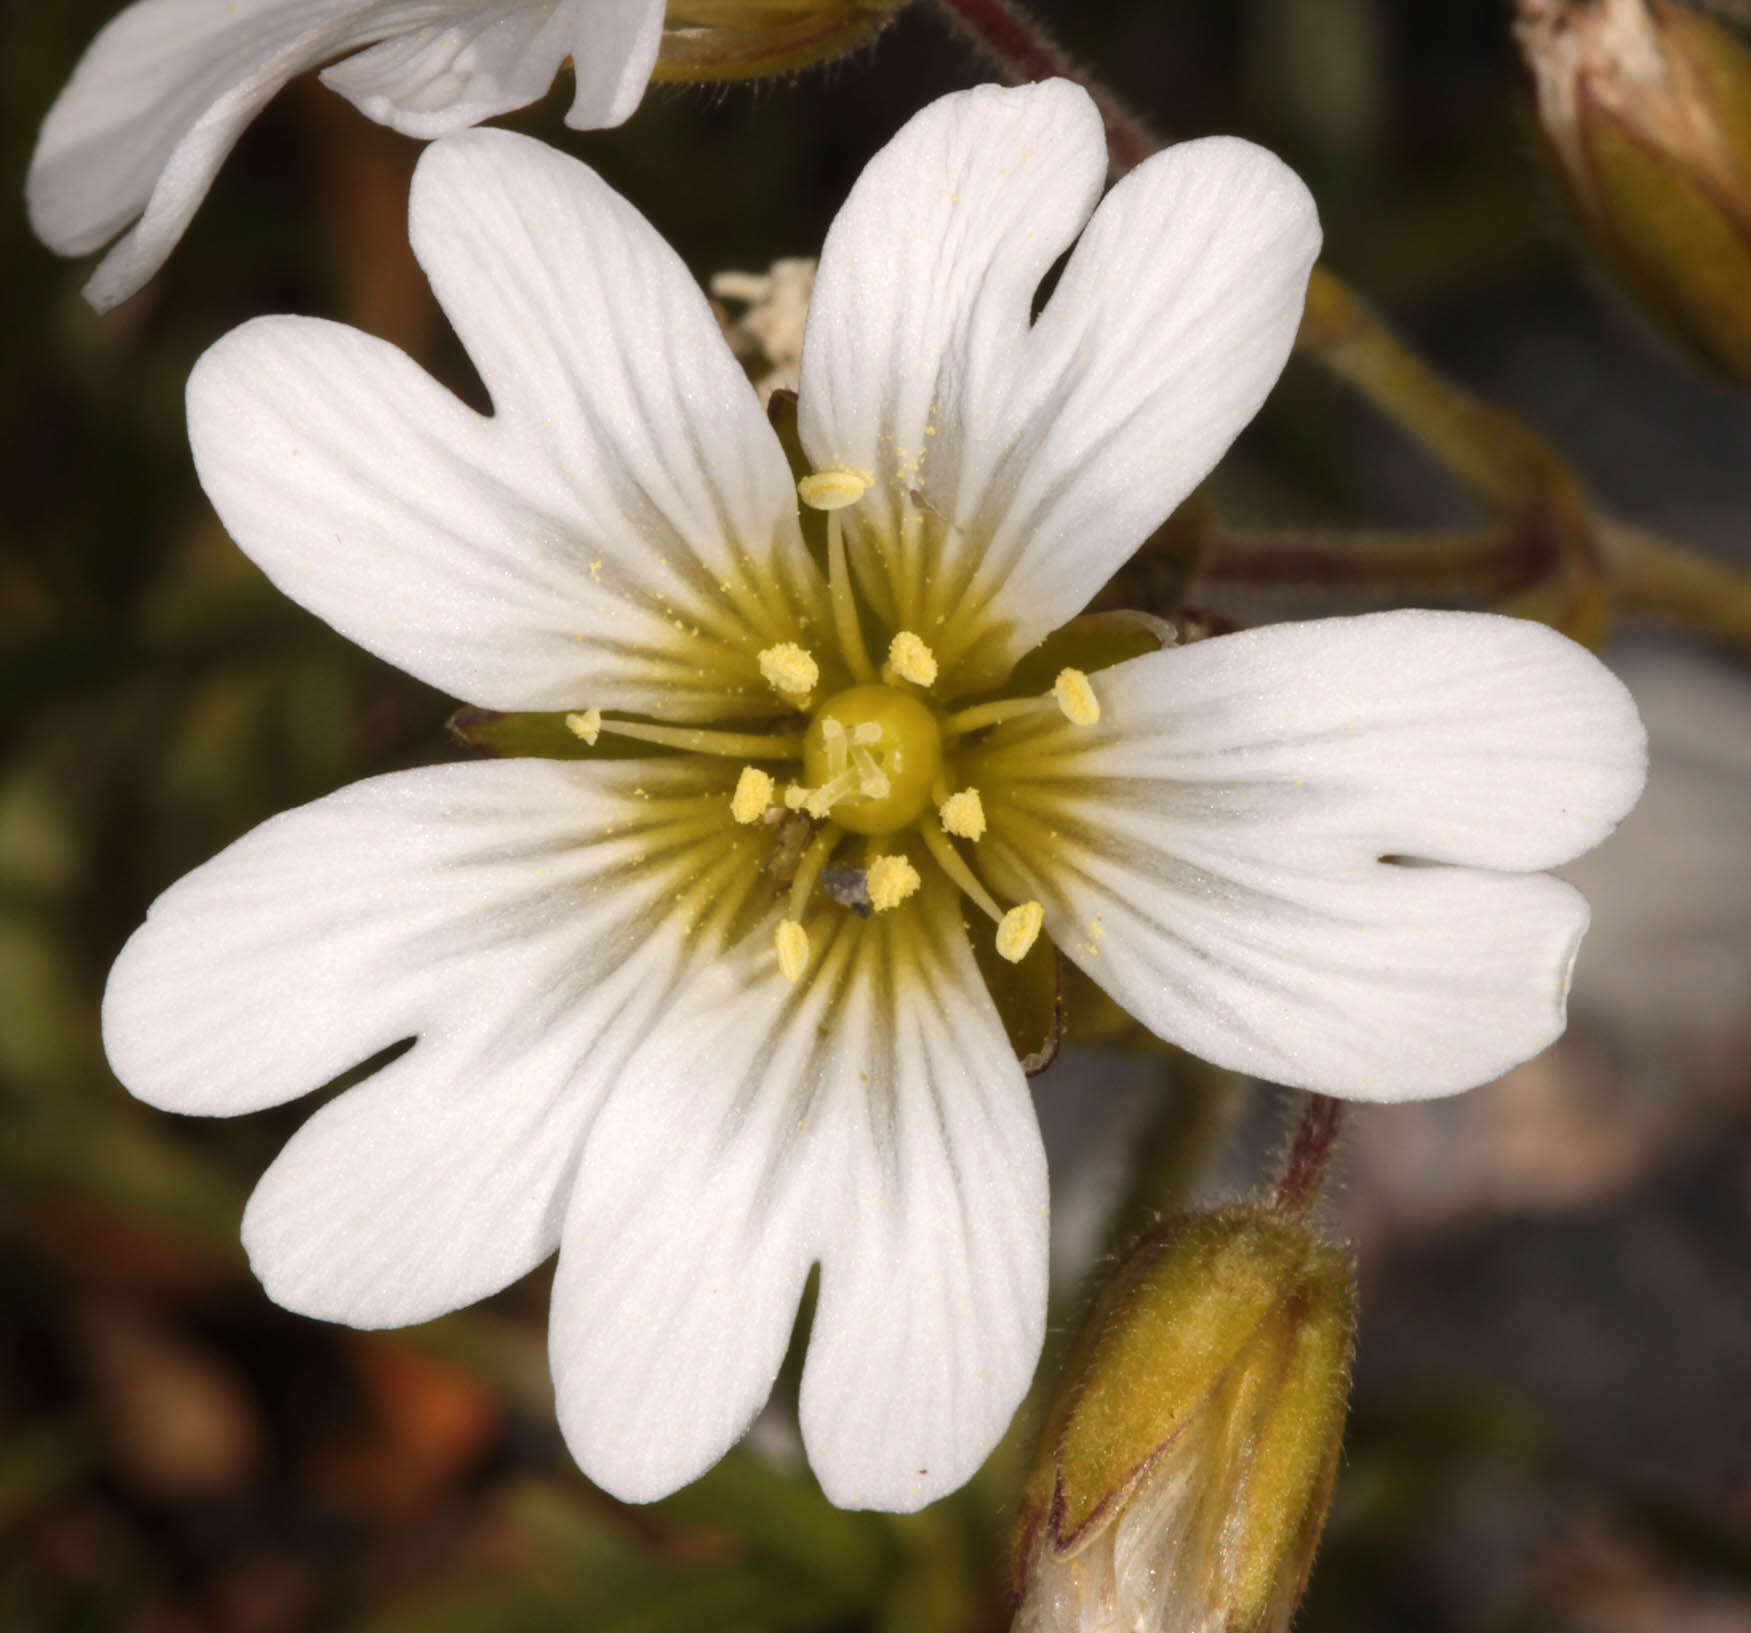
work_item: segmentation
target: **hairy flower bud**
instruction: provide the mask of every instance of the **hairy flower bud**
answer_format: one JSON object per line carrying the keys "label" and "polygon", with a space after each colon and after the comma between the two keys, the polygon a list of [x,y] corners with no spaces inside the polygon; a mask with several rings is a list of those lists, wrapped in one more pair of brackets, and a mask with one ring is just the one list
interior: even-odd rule
{"label": "hairy flower bud", "polygon": [[1069,1356],[1022,1499],[1016,1542],[1017,1633],[1278,1633],[1287,1627],[1306,1582],[1335,1480],[1346,1401],[1355,1304],[1353,1276],[1341,1251],[1262,1208],[1235,1207],[1168,1220],[1134,1247],[1101,1292]]}
{"label": "hairy flower bud", "polygon": [[1726,27],[1672,0],[1518,0],[1517,38],[1536,79],[1539,113],[1550,148],[1587,225],[1628,288],[1663,329],[1698,361],[1741,382],[1751,382],[1751,50]]}
{"label": "hairy flower bud", "polygon": [[668,0],[658,62],[652,76],[654,82],[702,82],[756,77],[795,71],[849,52],[869,40],[908,0]]}

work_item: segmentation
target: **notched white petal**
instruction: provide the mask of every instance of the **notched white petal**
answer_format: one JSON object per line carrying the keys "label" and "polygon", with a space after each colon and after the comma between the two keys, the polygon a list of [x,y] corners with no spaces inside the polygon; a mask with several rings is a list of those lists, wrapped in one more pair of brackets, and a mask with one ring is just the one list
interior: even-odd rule
{"label": "notched white petal", "polygon": [[713,923],[759,876],[750,840],[727,819],[728,773],[692,762],[587,764],[519,760],[434,768],[375,779],[268,822],[167,891],[117,960],[104,1001],[105,1044],[116,1072],[137,1096],[172,1110],[229,1115],[306,1093],[403,1038],[418,1040],[399,1060],[315,1113],[263,1179],[245,1217],[245,1242],[268,1291],[292,1309],[366,1326],[420,1319],[491,1292],[551,1252],[582,1128],[627,1055],[658,1025],[692,958],[708,955]]}
{"label": "notched white petal", "polygon": [[1000,1434],[1030,1378],[1044,1320],[1046,1195],[1043,1157],[1024,1081],[968,951],[954,894],[937,881],[896,911],[866,920],[825,908],[809,976],[792,987],[759,941],[705,973],[648,1046],[629,1062],[589,1136],[562,1245],[550,1331],[562,1426],[585,1472],[621,1498],[648,1501],[699,1475],[743,1432],[772,1385],[810,1265],[821,1263],[821,1292],[803,1381],[802,1422],[811,1462],[831,1498],[845,1505],[911,1510],[966,1480]]}
{"label": "notched white petal", "polygon": [[414,244],[495,399],[490,419],[467,410],[394,348],[336,325],[295,318],[260,319],[225,338],[202,358],[189,385],[190,432],[201,480],[231,534],[288,594],[369,649],[466,701],[497,709],[615,708],[679,721],[771,713],[781,706],[759,677],[757,653],[826,621],[825,590],[802,545],[789,469],[753,394],[681,263],[637,214],[577,161],[504,131],[469,131],[429,147],[416,173],[411,218]]}
{"label": "notched white petal", "polygon": [[630,114],[642,95],[661,39],[662,0],[564,0],[560,4],[502,0],[499,4],[450,5],[441,16],[403,29],[372,48],[324,70],[323,81],[373,119],[412,136],[430,139],[525,106],[545,96],[564,62],[576,62],[578,86],[568,123],[582,129],[618,124]]}
{"label": "notched white petal", "polygon": [[340,56],[322,77],[369,116],[414,136],[433,137],[539,100],[566,59],[576,63],[576,89],[567,122],[580,129],[620,123],[636,108],[656,57],[663,18],[662,0],[312,0],[259,0],[221,6],[209,0],[135,0],[98,33],[44,122],[26,182],[32,226],[47,245],[68,256],[93,251],[138,220],[102,262],[85,289],[93,305],[104,311],[140,289],[173,250],[234,144],[259,111],[294,76]]}
{"label": "notched white petal", "polygon": [[[1320,234],[1312,199],[1294,174],[1263,149],[1227,138],[1184,143],[1146,161],[1093,210],[1107,166],[1100,121],[1085,93],[1061,81],[1007,91],[989,87],[942,100],[913,119],[866,171],[828,236],[813,297],[802,367],[798,424],[813,462],[874,471],[878,485],[847,518],[855,565],[902,618],[920,611],[919,635],[994,675],[1072,615],[1207,473],[1263,401],[1290,351]],[[1062,277],[1036,321],[1031,315],[1043,275],[1081,232]],[[923,553],[906,543],[908,524],[929,538]],[[904,496],[916,494],[925,519],[906,518]]]}
{"label": "notched white petal", "polygon": [[1102,722],[1082,729],[1044,715],[998,729],[968,767],[983,787],[989,826],[980,861],[1000,890],[1041,899],[1054,941],[1157,1033],[1225,1066],[1342,1096],[1394,1100],[1451,1092],[1485,1081],[1544,1048],[1561,1031],[1570,971],[1587,912],[1576,892],[1533,871],[1561,863],[1601,840],[1636,800],[1645,772],[1645,740],[1628,693],[1591,655],[1540,625],[1482,615],[1407,612],[1267,628],[1147,656],[1101,672]]}

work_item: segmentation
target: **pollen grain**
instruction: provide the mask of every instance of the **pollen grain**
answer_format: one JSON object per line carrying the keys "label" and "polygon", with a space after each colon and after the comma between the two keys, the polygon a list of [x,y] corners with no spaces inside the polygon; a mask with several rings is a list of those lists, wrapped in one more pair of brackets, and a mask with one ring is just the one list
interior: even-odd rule
{"label": "pollen grain", "polygon": [[1064,668],[1058,675],[1054,683],[1053,692],[1059,707],[1067,719],[1077,725],[1094,725],[1101,719],[1101,706],[1087,675],[1078,669]]}
{"label": "pollen grain", "polygon": [[761,820],[768,807],[773,803],[776,785],[770,774],[754,766],[745,766],[741,772],[731,802],[731,813],[735,821],[742,824],[752,824]]}
{"label": "pollen grain", "polygon": [[920,888],[922,881],[920,874],[910,860],[903,855],[889,854],[878,857],[869,864],[866,873],[866,884],[870,905],[876,912],[888,911],[898,906]]}
{"label": "pollen grain", "polygon": [[869,477],[847,470],[826,470],[803,477],[798,483],[798,493],[803,503],[816,510],[829,511],[844,508],[857,502],[872,485]]}
{"label": "pollen grain", "polygon": [[800,923],[793,919],[787,918],[780,922],[775,931],[775,943],[780,969],[786,980],[793,984],[799,981],[806,969],[810,954],[809,937]]}
{"label": "pollen grain", "polygon": [[944,830],[952,836],[976,842],[982,838],[986,830],[986,820],[980,795],[976,788],[968,788],[949,795],[939,806],[939,817]]}
{"label": "pollen grain", "polygon": [[762,650],[757,659],[762,676],[778,692],[789,699],[805,699],[812,693],[819,680],[819,665],[807,651],[795,643],[784,642]]}
{"label": "pollen grain", "polygon": [[1030,951],[1038,938],[1043,924],[1043,905],[1037,901],[1029,901],[1010,908],[999,923],[996,935],[996,949],[1000,956],[1013,963],[1019,963]]}
{"label": "pollen grain", "polygon": [[930,647],[914,631],[902,630],[894,636],[890,644],[888,658],[892,671],[902,679],[920,687],[927,688],[934,684],[938,675],[938,662]]}

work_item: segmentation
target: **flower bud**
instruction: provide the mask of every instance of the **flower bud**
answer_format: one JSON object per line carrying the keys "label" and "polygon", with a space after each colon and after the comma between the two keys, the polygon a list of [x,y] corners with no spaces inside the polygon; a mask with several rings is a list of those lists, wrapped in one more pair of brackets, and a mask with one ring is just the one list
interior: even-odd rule
{"label": "flower bud", "polygon": [[1539,113],[1549,147],[1589,229],[1622,279],[1652,318],[1695,360],[1740,382],[1751,382],[1751,49],[1725,26],[1672,0],[1518,0],[1517,40],[1536,78]]}
{"label": "flower bud", "polygon": [[1015,1555],[1018,1633],[1279,1633],[1288,1626],[1307,1579],[1335,1480],[1346,1402],[1355,1305],[1354,1280],[1344,1255],[1300,1226],[1255,1207],[1234,1207],[1167,1220],[1129,1252],[1097,1299],[1067,1361],[1020,1504]]}
{"label": "flower bud", "polygon": [[703,82],[756,77],[795,71],[849,52],[869,40],[908,0],[668,0],[658,60],[652,78],[658,82]]}

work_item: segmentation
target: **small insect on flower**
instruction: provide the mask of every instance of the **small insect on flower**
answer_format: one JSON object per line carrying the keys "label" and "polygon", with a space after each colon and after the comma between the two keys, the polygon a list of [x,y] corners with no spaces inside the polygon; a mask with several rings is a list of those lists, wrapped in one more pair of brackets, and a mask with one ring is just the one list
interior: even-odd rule
{"label": "small insect on flower", "polygon": [[[493,399],[490,416],[468,410],[393,347],[328,322],[264,318],[216,344],[190,380],[190,432],[200,479],[233,537],[286,592],[369,649],[482,710],[543,713],[555,756],[440,766],[371,779],[267,823],[165,893],[117,961],[105,999],[106,1046],[123,1082],[158,1106],[226,1114],[293,1099],[409,1037],[413,1046],[313,1114],[260,1182],[242,1231],[271,1296],[305,1313],[370,1326],[420,1320],[489,1294],[559,1249],[550,1333],[561,1426],[585,1471],[621,1498],[651,1499],[700,1474],[741,1434],[770,1391],[812,1272],[820,1285],[801,1383],[801,1434],[826,1492],[839,1503],[910,1510],[966,1480],[1004,1429],[1033,1372],[1045,1318],[1047,1177],[1026,1077],[988,982],[1024,982],[1068,956],[1156,1033],[1232,1068],[1345,1096],[1447,1094],[1496,1075],[1555,1037],[1585,904],[1543,870],[1602,839],[1641,787],[1643,741],[1627,694],[1591,656],[1548,629],[1504,618],[1415,612],[1269,628],[1174,648],[1151,620],[1077,616],[1120,563],[1201,480],[1267,394],[1291,348],[1320,234],[1306,188],[1270,154],[1238,140],[1193,141],[1148,160],[1106,195],[1103,125],[1085,93],[1054,82],[949,96],[911,120],[854,188],[823,249],[795,401],[802,483],[682,262],[586,167],[522,136],[472,130],[428,148],[412,190],[411,242]],[[1068,251],[1055,291],[1034,317],[1040,282]]]}

